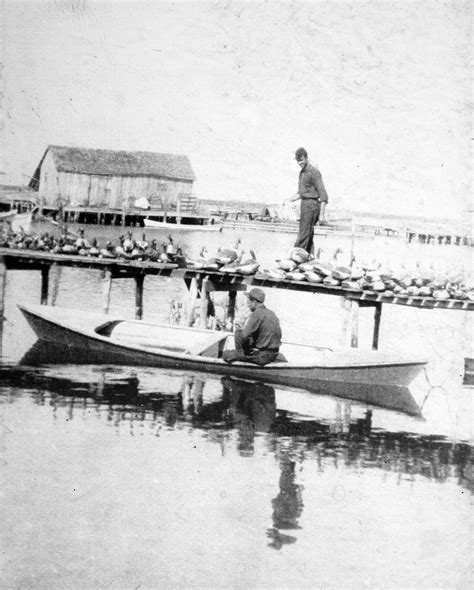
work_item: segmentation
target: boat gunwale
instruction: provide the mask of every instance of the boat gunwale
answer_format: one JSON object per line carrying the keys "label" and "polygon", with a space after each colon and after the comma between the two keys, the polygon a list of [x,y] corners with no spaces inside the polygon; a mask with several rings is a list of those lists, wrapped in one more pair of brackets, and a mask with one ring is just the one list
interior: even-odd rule
{"label": "boat gunwale", "polygon": [[[21,311],[40,318],[41,320],[60,328],[61,330],[74,332],[85,338],[97,340],[115,348],[130,351],[136,351],[156,357],[160,355],[168,359],[179,361],[190,362],[197,365],[209,364],[217,366],[229,366],[222,358],[202,356],[198,354],[191,354],[185,351],[181,353],[168,351],[164,348],[155,348],[156,352],[152,352],[146,346],[115,341],[109,336],[104,336],[98,333],[93,329],[84,329],[74,326],[69,326],[63,322],[55,321],[43,314],[38,313],[37,308],[45,307],[41,305],[36,306],[23,304],[17,304]],[[248,367],[262,373],[276,370],[278,372],[316,369],[321,370],[336,370],[343,371],[367,369],[371,371],[379,369],[387,369],[400,366],[411,367],[427,364],[428,360],[422,359],[385,362],[381,361],[371,364],[366,362],[359,364],[315,364],[314,362],[306,364],[296,364],[288,362],[274,362],[263,366],[239,361],[232,363],[233,366],[242,367]],[[122,321],[143,325],[149,325],[187,331],[193,331],[196,329],[182,326],[178,326],[163,324],[154,324],[147,322],[143,324],[141,320],[111,318],[109,322]],[[286,343],[291,346],[315,348],[310,345]],[[200,332],[216,334],[216,331],[204,329],[197,329]],[[223,338],[228,338],[232,333],[224,333]],[[365,351],[371,354],[376,351]],[[333,354],[339,353],[332,350]],[[340,353],[345,352],[342,348]]]}

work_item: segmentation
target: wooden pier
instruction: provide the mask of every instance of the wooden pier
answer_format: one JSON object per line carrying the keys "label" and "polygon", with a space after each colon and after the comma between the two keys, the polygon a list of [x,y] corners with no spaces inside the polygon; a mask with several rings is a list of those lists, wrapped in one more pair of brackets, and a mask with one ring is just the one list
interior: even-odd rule
{"label": "wooden pier", "polygon": [[[42,272],[40,300],[41,304],[54,303],[50,296],[50,275],[60,267],[72,267],[85,269],[95,269],[100,272],[103,280],[103,310],[108,313],[113,279],[133,278],[136,284],[135,299],[135,317],[140,320],[143,316],[143,296],[144,282],[147,275],[178,278],[185,281],[189,291],[190,310],[199,302],[201,323],[205,326],[210,306],[210,293],[218,291],[229,293],[228,318],[233,326],[237,291],[245,291],[248,287],[255,286],[337,296],[343,299],[348,316],[351,346],[358,347],[358,311],[360,307],[370,307],[374,309],[374,318],[372,346],[376,350],[378,346],[383,304],[390,304],[427,309],[438,309],[474,311],[474,301],[466,300],[446,299],[442,300],[429,297],[395,295],[391,296],[369,291],[353,290],[341,287],[303,281],[277,280],[259,274],[248,276],[225,272],[179,268],[176,264],[156,263],[148,261],[132,261],[72,255],[56,254],[30,250],[18,250],[7,248],[0,248],[0,335],[2,331],[7,270],[32,270]],[[190,326],[193,318],[189,316],[186,321]]]}
{"label": "wooden pier", "polygon": [[58,223],[67,223],[130,227],[144,227],[145,219],[163,222],[191,224],[198,226],[203,225],[210,221],[210,216],[198,210],[196,203],[191,207],[186,199],[181,199],[177,204],[168,208],[150,209],[146,210],[134,207],[122,208],[114,208],[80,207],[64,206],[60,208],[44,206],[41,207],[41,216],[48,218]]}
{"label": "wooden pier", "polygon": [[469,246],[473,246],[473,241],[472,236],[459,232],[433,231],[409,229],[405,229],[406,242],[410,243],[415,242],[423,244],[436,245],[446,245]]}

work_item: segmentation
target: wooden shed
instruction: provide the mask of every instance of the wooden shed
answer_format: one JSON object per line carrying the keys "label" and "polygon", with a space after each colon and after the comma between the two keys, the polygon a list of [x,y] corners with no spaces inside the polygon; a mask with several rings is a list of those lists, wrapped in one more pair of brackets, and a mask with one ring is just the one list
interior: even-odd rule
{"label": "wooden shed", "polygon": [[51,145],[46,150],[29,184],[30,187],[39,192],[38,201],[41,206],[51,208],[61,205],[102,209],[120,209],[132,207],[137,199],[147,198],[152,208],[175,208],[178,198],[192,194],[195,177],[188,156],[150,152],[135,152],[55,146]]}

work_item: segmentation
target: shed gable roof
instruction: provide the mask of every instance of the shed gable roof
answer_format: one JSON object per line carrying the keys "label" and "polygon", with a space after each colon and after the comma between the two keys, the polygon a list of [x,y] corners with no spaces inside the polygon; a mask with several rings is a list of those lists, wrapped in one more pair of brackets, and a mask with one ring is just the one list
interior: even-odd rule
{"label": "shed gable roof", "polygon": [[38,168],[40,168],[46,154],[50,152],[58,171],[85,174],[123,176],[153,176],[178,180],[195,181],[195,176],[188,157],[184,155],[180,155],[150,152],[136,152],[81,148],[51,145],[47,149]]}

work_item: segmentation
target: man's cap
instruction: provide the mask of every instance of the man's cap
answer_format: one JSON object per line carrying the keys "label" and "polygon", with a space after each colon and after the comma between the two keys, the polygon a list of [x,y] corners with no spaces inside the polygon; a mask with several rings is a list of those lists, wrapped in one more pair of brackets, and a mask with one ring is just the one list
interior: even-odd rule
{"label": "man's cap", "polygon": [[305,148],[301,147],[295,151],[295,159],[297,159],[297,160],[303,157],[308,157],[308,154]]}
{"label": "man's cap", "polygon": [[246,296],[260,303],[263,303],[265,299],[265,294],[261,289],[257,288],[253,288],[247,293],[245,293]]}

